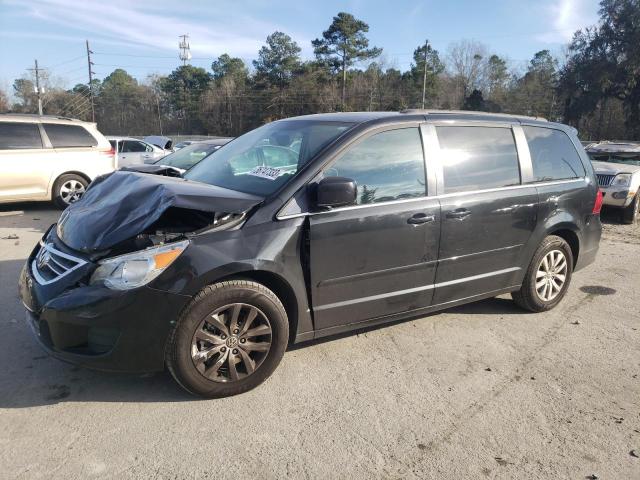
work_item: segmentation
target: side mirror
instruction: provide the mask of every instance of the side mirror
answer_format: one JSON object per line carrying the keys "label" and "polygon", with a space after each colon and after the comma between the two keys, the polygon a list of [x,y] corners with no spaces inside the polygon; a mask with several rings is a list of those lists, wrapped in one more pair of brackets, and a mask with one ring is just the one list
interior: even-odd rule
{"label": "side mirror", "polygon": [[318,182],[316,193],[316,205],[319,207],[332,208],[355,204],[357,197],[357,186],[355,181],[349,178],[341,177],[327,177]]}

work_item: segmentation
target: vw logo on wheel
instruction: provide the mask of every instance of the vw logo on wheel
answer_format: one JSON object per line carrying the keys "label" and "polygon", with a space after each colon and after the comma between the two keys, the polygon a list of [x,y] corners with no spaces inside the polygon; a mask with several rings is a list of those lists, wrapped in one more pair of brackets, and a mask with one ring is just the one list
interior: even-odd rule
{"label": "vw logo on wheel", "polygon": [[235,336],[231,336],[227,338],[226,342],[225,342],[228,348],[233,348],[237,347],[239,343],[238,339],[239,338]]}

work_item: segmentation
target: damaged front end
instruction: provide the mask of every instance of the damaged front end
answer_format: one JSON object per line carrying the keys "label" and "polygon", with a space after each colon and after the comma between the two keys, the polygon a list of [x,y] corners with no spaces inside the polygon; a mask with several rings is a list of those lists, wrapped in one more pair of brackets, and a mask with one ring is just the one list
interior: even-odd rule
{"label": "damaged front end", "polygon": [[[183,179],[129,172],[115,172],[94,182],[82,199],[64,211],[56,227],[48,231],[30,256],[22,271],[19,283],[20,296],[28,311],[27,316],[36,336],[49,353],[61,359],[96,368],[124,371],[151,371],[163,368],[163,343],[174,321],[189,300],[189,296],[154,288],[149,284],[186,252],[194,235],[206,232],[239,228],[262,198]],[[152,329],[155,333],[151,341],[149,333]]]}
{"label": "damaged front end", "polygon": [[88,254],[95,258],[119,255],[184,239],[190,234],[211,229],[227,229],[239,226],[246,217],[249,211],[263,201],[260,197],[201,183],[191,182],[178,178],[140,173],[118,171],[94,181],[81,200],[68,207],[58,222],[57,235],[69,248]]}

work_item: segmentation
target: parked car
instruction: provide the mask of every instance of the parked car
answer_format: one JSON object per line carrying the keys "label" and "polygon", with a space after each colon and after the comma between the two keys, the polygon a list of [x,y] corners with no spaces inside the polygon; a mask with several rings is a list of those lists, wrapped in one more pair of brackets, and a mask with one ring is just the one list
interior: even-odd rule
{"label": "parked car", "polygon": [[158,165],[174,167],[183,173],[217,150],[224,145],[232,140],[232,138],[218,138],[209,140],[192,142],[188,145],[152,163]]}
{"label": "parked car", "polygon": [[[565,295],[573,273],[594,261],[601,237],[600,208],[602,199],[589,159],[572,130],[563,125],[525,117],[475,113],[408,111],[404,112],[319,114],[276,121],[243,135],[190,168],[181,178],[118,171],[100,180],[48,230],[30,256],[19,280],[20,295],[37,338],[55,357],[94,368],[140,372],[167,369],[186,390],[207,397],[229,396],[255,388],[274,371],[290,342],[300,342],[365,327],[408,318],[510,292],[518,306],[538,313],[555,308]],[[59,259],[65,268],[55,268]]]}
{"label": "parked car", "polygon": [[590,157],[597,176],[598,183],[604,195],[603,205],[619,208],[622,222],[628,224],[632,224],[640,218],[640,143],[623,143],[601,142],[592,144],[586,148]]}
{"label": "parked car", "polygon": [[0,114],[0,161],[2,165],[2,172],[0,176],[0,202],[53,200],[61,209],[76,201],[83,195],[90,182],[99,175],[113,171],[115,167],[115,154],[109,143],[97,129],[95,124],[58,116],[44,116],[16,114]]}
{"label": "parked car", "polygon": [[148,136],[143,139],[146,143],[150,143],[168,152],[173,150],[173,142],[171,138],[163,136]]}
{"label": "parked car", "polygon": [[173,146],[174,151],[176,151],[187,146],[191,145],[195,141],[191,141],[187,140],[189,141],[183,141],[178,143]]}
{"label": "parked car", "polygon": [[122,137],[108,136],[107,138],[117,153],[117,166],[121,167],[148,163],[152,163],[165,156],[172,151],[166,151],[157,146],[140,140],[135,138],[127,137]]}

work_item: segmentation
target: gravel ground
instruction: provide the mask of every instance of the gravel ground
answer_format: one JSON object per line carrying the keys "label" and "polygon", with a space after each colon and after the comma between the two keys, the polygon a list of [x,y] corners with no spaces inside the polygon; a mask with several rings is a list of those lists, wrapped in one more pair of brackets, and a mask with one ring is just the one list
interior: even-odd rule
{"label": "gravel ground", "polygon": [[488,300],[417,319],[289,349],[274,375],[261,387],[244,395],[220,400],[197,400],[180,391],[168,374],[133,376],[93,372],[62,363],[45,355],[30,335],[16,291],[17,276],[27,254],[59,212],[40,203],[0,206],[0,328],[0,478],[283,478],[567,478],[640,479],[640,240],[640,226],[617,225],[615,215],[605,213],[604,235],[597,263],[575,275],[568,295],[558,308],[545,314],[524,314],[505,297]]}

